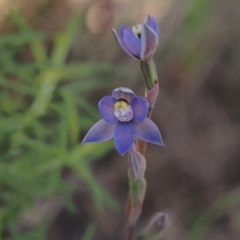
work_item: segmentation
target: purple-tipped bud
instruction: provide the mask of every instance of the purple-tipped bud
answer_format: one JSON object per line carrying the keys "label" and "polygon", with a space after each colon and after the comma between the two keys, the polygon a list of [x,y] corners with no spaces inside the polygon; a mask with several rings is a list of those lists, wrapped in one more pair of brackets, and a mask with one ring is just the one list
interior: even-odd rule
{"label": "purple-tipped bud", "polygon": [[138,25],[131,28],[127,27],[128,26],[122,25],[120,27],[120,34],[114,29],[112,29],[113,34],[121,48],[128,54],[134,58],[139,61],[146,61],[152,58],[155,52],[158,45],[158,40],[159,30],[158,25],[156,21],[153,17],[148,16],[143,22],[143,23]]}
{"label": "purple-tipped bud", "polygon": [[153,215],[148,224],[146,230],[148,232],[149,236],[160,235],[163,230],[167,227],[168,221],[168,215],[166,213],[162,212],[158,212]]}
{"label": "purple-tipped bud", "polygon": [[136,240],[159,240],[164,230],[167,228],[168,224],[168,216],[167,214],[162,212],[158,212],[153,215],[148,224],[140,233],[137,237]]}

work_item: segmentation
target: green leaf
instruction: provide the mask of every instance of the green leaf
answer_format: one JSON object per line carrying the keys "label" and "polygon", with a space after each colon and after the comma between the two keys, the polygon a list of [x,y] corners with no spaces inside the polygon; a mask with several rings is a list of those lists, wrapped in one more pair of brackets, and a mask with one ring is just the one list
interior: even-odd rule
{"label": "green leaf", "polygon": [[15,189],[16,192],[22,193],[25,195],[29,196],[33,195],[37,195],[39,191],[34,184],[27,176],[20,173],[19,172],[19,171],[12,166],[9,166],[6,164],[1,163],[0,166],[0,184],[3,183],[10,187],[11,188]]}
{"label": "green leaf", "polygon": [[51,58],[53,65],[61,65],[65,62],[74,38],[79,28],[83,21],[83,17],[79,15],[76,15],[72,17],[73,18],[69,21],[68,25],[65,30],[60,33],[57,34],[54,41],[54,47]]}
{"label": "green leaf", "polygon": [[115,201],[109,194],[98,182],[94,177],[87,164],[83,162],[79,162],[79,163],[73,166],[75,167],[71,169],[76,172],[77,172],[87,185],[90,190],[94,202],[96,207],[99,211],[103,210],[103,209],[105,205],[109,207],[111,209],[116,209],[117,207],[117,205]]}
{"label": "green leaf", "polygon": [[41,240],[46,239],[47,227],[48,227],[47,222],[46,220],[43,220],[37,227],[31,230],[26,233],[22,233],[17,227],[17,226],[12,224],[10,228],[10,231],[12,235],[13,236],[7,239],[12,240]]}
{"label": "green leaf", "polygon": [[204,237],[214,224],[217,221],[233,208],[239,205],[240,199],[240,188],[236,188],[231,191],[215,201],[210,208],[197,219],[193,224],[186,238],[188,240],[200,240],[204,238]]}
{"label": "green leaf", "polygon": [[108,141],[108,142],[97,143],[91,144],[80,144],[76,145],[74,149],[71,152],[71,154],[68,160],[68,164],[69,164],[73,166],[78,165],[79,162],[86,162],[98,159],[106,154],[109,150],[113,148],[113,143],[112,141]]}
{"label": "green leaf", "polygon": [[95,227],[92,225],[88,226],[88,227],[83,236],[81,239],[82,240],[92,240],[94,236],[95,231]]}
{"label": "green leaf", "polygon": [[[17,26],[20,30],[20,31],[25,33],[26,34],[32,34],[33,31],[32,28],[20,12],[21,11],[19,11],[15,9],[10,12],[10,16],[13,21]],[[30,42],[29,43],[31,50],[36,61],[37,62],[41,62],[39,63],[46,61],[47,57],[47,56],[44,45],[42,43],[39,39],[35,39]]]}
{"label": "green leaf", "polygon": [[16,131],[19,127],[19,122],[21,122],[23,118],[23,116],[15,114],[16,115],[12,115],[12,117],[3,119],[0,119],[0,133],[2,134],[6,132]]}
{"label": "green leaf", "polygon": [[70,140],[71,146],[73,146],[78,142],[78,138],[80,130],[79,121],[78,116],[77,107],[72,94],[68,89],[65,88],[61,90],[61,95],[62,95],[65,107],[64,111],[65,117],[67,120],[69,131],[70,136]]}
{"label": "green leaf", "polygon": [[0,86],[1,86],[7,89],[12,90],[19,93],[27,95],[30,94],[28,95],[32,94],[32,89],[21,82],[19,81],[12,81],[8,79],[6,79],[0,76]]}
{"label": "green leaf", "polygon": [[68,158],[66,163],[67,163],[69,167],[81,177],[87,185],[90,190],[90,192],[92,195],[93,200],[95,203],[95,205],[98,210],[102,210],[105,204],[111,208],[116,210],[117,205],[116,203],[110,195],[100,186],[98,182],[94,177],[87,163],[85,162],[94,159],[98,159],[101,155],[106,153],[107,149],[111,146],[113,146],[106,143],[102,143],[100,144],[93,144],[97,146],[96,147],[96,149],[93,145],[89,144],[86,144],[78,146],[73,150],[71,154]]}
{"label": "green leaf", "polygon": [[[19,47],[27,44],[31,44],[34,42],[43,41],[45,38],[46,37],[44,33],[42,33],[32,30],[33,31],[28,31],[13,33],[6,35],[1,36],[0,41],[0,48],[4,48],[7,46],[9,46],[13,48]],[[13,51],[13,49],[8,49],[9,52],[9,50]]]}

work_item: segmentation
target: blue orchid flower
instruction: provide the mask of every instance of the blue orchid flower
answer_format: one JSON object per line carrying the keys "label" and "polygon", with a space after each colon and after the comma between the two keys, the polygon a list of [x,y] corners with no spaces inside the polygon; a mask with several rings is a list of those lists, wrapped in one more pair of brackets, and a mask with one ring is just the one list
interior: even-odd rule
{"label": "blue orchid flower", "polygon": [[131,28],[127,26],[123,25],[120,26],[120,36],[118,33],[115,29],[111,29],[118,43],[125,52],[134,58],[139,61],[145,61],[149,59],[151,59],[155,52],[158,45],[158,41],[159,31],[158,25],[156,21],[153,17],[149,16],[143,21],[143,23],[138,25]]}
{"label": "blue orchid flower", "polygon": [[147,116],[149,108],[149,104],[147,100],[140,96],[136,96],[133,91],[127,88],[121,88],[123,87],[115,89],[112,93],[112,96],[107,96],[101,99],[98,105],[100,113],[103,119],[97,122],[88,132],[83,140],[83,143],[101,142],[114,138],[115,147],[120,154],[123,155],[131,149],[134,142],[135,137],[148,142],[164,146],[161,135],[157,127]]}

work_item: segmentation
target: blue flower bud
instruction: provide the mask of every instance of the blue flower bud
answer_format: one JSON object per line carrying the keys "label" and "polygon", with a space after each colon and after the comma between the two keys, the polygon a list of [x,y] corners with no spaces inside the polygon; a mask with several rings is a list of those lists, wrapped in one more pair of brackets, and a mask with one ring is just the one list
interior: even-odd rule
{"label": "blue flower bud", "polygon": [[118,43],[122,48],[125,52],[134,58],[139,61],[146,61],[152,58],[155,52],[158,45],[159,28],[158,27],[156,20],[152,17],[148,16],[143,22],[142,24],[138,24],[138,25],[131,28],[127,26],[123,25],[120,26],[120,31],[119,35],[118,33],[115,29],[111,29]]}

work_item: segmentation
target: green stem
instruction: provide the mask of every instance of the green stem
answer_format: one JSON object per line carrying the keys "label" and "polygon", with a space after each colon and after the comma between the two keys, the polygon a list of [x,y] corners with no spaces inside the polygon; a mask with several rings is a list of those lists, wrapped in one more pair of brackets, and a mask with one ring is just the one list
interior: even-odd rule
{"label": "green stem", "polygon": [[[134,230],[142,210],[142,206],[144,199],[146,191],[146,181],[144,175],[146,164],[142,171],[142,174],[138,176],[140,177],[136,177],[138,169],[137,167],[134,171],[130,170],[128,175],[129,179],[129,193],[127,202],[126,207],[126,227],[125,240],[133,240],[134,236]],[[146,97],[149,102],[149,110],[148,117],[150,117],[152,108],[153,108],[156,98],[158,94],[158,80],[157,73],[154,61],[151,59],[143,62],[140,62],[140,66],[143,77],[146,87]],[[146,141],[141,141],[139,145],[140,146],[136,145],[136,150],[139,154],[132,155],[132,157],[138,159],[137,164],[141,163],[140,159],[144,159],[145,162],[144,154],[146,149]],[[131,159],[131,153],[130,156]]]}
{"label": "green stem", "polygon": [[126,227],[125,240],[133,240],[134,236],[134,230],[138,220],[141,214],[142,210],[143,201],[145,196],[146,190],[146,181],[144,175],[145,175],[146,163],[145,157],[141,154],[135,149],[135,145],[134,148],[130,150],[129,155],[129,168],[128,172],[129,184],[129,192],[126,205]]}
{"label": "green stem", "polygon": [[[143,62],[140,62],[140,67],[145,85],[146,85],[146,91],[145,96],[147,99],[149,103],[149,107],[148,118],[151,118],[151,115],[153,107],[155,103],[156,98],[158,94],[158,88],[159,90],[158,82],[158,78],[155,64],[152,58],[148,60]],[[141,141],[140,139],[139,146],[139,152],[144,155],[146,150],[147,144],[145,141]]]}
{"label": "green stem", "polygon": [[156,67],[154,62],[153,59],[149,59],[149,60],[142,62],[140,62],[140,67],[143,77],[143,79],[147,89],[148,90],[152,89],[153,86],[157,83],[158,83],[158,79],[157,74]]}

